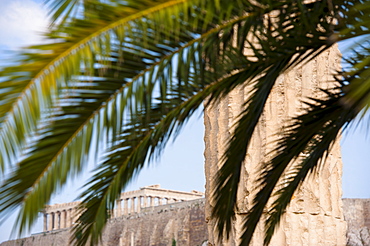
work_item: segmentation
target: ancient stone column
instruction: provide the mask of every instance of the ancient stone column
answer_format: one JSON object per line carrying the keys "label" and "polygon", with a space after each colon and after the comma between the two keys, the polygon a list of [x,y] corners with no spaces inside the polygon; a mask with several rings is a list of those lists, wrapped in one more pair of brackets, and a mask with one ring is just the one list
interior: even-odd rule
{"label": "ancient stone column", "polygon": [[55,218],[54,229],[60,229],[61,223],[61,212],[59,211],[57,211],[55,215]]}
{"label": "ancient stone column", "polygon": [[[226,148],[225,144],[230,138],[235,119],[242,110],[242,106],[248,97],[249,87],[238,87],[225,98],[211,107],[205,109],[205,147],[206,201],[206,216],[208,223],[209,239],[210,245],[238,245],[241,234],[242,219],[251,207],[251,203],[256,190],[256,181],[258,166],[273,148],[272,143],[286,119],[300,112],[303,106],[301,99],[308,97],[319,96],[319,88],[326,88],[330,86],[326,81],[333,80],[331,74],[339,68],[340,61],[339,52],[336,47],[326,51],[321,55],[302,67],[296,68],[280,76],[268,100],[265,110],[254,134],[243,167],[237,197],[237,212],[233,230],[229,241],[216,242],[214,229],[215,223],[210,213],[214,203],[210,198],[211,191],[214,187],[214,180],[215,174],[219,168],[219,161]],[[281,225],[275,234],[270,245],[278,245],[341,246],[345,245],[346,224],[343,219],[341,196],[341,183],[342,167],[339,143],[333,146],[325,164],[306,180],[304,184],[294,196],[290,206],[282,220]],[[263,245],[263,225],[260,224],[250,245],[257,246]]]}
{"label": "ancient stone column", "polygon": [[142,196],[138,196],[137,198],[136,211],[138,213],[140,213],[141,209],[141,200]]}
{"label": "ancient stone column", "polygon": [[48,216],[49,217],[48,224],[48,231],[54,230],[53,229],[54,217],[54,213],[49,213]]}

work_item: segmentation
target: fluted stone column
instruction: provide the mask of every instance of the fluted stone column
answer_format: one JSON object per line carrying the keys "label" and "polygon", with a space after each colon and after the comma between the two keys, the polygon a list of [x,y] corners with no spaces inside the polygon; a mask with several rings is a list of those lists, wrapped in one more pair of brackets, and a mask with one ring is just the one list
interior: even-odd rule
{"label": "fluted stone column", "polygon": [[[209,241],[211,245],[237,245],[242,231],[241,225],[245,215],[251,207],[251,203],[256,191],[256,183],[258,164],[265,160],[268,154],[273,148],[272,142],[276,139],[276,134],[283,125],[286,119],[300,112],[303,106],[301,99],[308,97],[319,96],[319,88],[327,88],[333,84],[328,85],[326,81],[334,79],[329,75],[339,68],[340,59],[337,47],[326,51],[321,55],[304,66],[292,70],[280,76],[269,98],[264,112],[253,136],[244,164],[241,174],[241,180],[237,196],[237,212],[230,241],[216,242],[214,228],[216,223],[210,214],[214,203],[210,198],[211,190],[215,187],[214,180],[215,174],[219,168],[218,163],[225,150],[225,144],[230,138],[235,119],[242,110],[242,105],[248,97],[250,88],[241,87],[237,88],[228,96],[212,107],[205,108],[205,145],[206,201],[206,217],[208,221]],[[325,164],[316,170],[316,175],[309,178],[294,196],[280,227],[275,234],[270,245],[341,246],[345,245],[346,224],[343,219],[341,196],[341,183],[342,167],[339,143],[333,146]],[[251,246],[263,245],[263,226],[259,225],[252,241]]]}
{"label": "fluted stone column", "polygon": [[163,203],[163,198],[162,197],[158,197],[158,205],[162,205]]}

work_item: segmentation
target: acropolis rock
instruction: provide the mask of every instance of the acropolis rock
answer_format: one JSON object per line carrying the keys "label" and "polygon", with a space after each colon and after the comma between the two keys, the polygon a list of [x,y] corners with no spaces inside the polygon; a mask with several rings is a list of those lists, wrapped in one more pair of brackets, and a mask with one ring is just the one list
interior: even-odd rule
{"label": "acropolis rock", "polygon": [[[211,192],[215,185],[214,180],[215,174],[220,167],[219,161],[225,151],[226,145],[232,133],[232,128],[236,118],[242,110],[242,105],[246,100],[249,89],[244,87],[237,88],[225,98],[205,110],[205,146],[206,200],[206,216],[208,223],[208,229],[210,245],[237,245],[241,234],[242,219],[251,207],[253,196],[256,192],[256,179],[258,175],[259,165],[273,148],[271,142],[276,139],[276,135],[289,117],[296,116],[303,108],[302,98],[319,96],[319,88],[327,88],[331,85],[326,81],[333,81],[332,73],[339,68],[340,60],[339,52],[336,47],[326,51],[318,57],[303,66],[291,70],[279,77],[266,105],[264,112],[253,136],[243,167],[237,198],[237,209],[230,240],[217,241],[214,234],[215,221],[211,216],[211,210],[215,202],[210,198]],[[341,184],[342,166],[339,143],[335,143],[325,163],[320,170],[309,178],[294,196],[278,230],[273,237],[270,245],[284,245],[337,246],[346,245],[346,224],[343,217],[341,197],[342,193]],[[250,245],[257,246],[263,245],[263,226],[260,222]]]}

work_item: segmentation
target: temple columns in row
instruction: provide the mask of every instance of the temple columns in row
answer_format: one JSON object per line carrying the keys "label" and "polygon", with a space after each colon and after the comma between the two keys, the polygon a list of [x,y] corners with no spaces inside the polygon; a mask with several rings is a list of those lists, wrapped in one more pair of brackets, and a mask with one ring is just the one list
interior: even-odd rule
{"label": "temple columns in row", "polygon": [[44,213],[44,231],[48,231],[61,229],[71,227],[73,223],[73,218],[76,218],[76,208],[71,208],[69,209],[48,213]]}

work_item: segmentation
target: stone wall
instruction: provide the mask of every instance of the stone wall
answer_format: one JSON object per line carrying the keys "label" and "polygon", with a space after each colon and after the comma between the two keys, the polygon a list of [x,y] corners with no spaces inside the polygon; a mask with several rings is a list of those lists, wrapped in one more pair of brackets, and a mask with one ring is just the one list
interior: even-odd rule
{"label": "stone wall", "polygon": [[[103,235],[101,246],[172,246],[176,242],[176,246],[200,246],[204,244],[207,239],[207,227],[205,222],[204,209],[205,199],[194,200],[142,209],[141,212],[130,215],[112,219],[108,224]],[[3,242],[0,246],[67,246],[70,235],[68,229],[63,229],[40,233],[27,238]]]}

